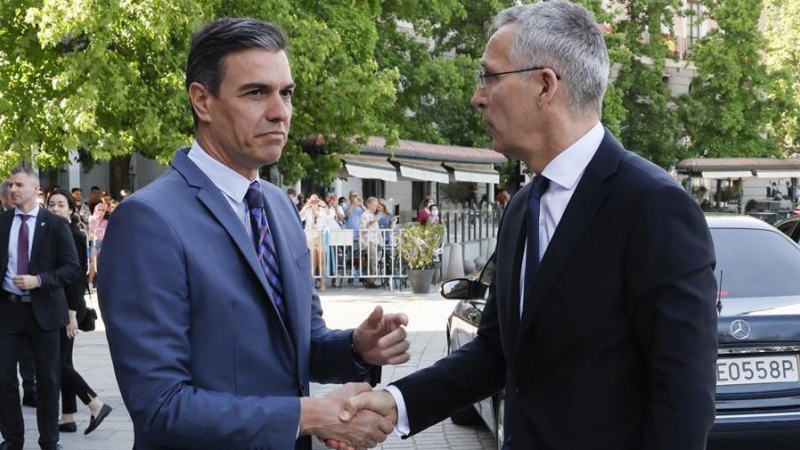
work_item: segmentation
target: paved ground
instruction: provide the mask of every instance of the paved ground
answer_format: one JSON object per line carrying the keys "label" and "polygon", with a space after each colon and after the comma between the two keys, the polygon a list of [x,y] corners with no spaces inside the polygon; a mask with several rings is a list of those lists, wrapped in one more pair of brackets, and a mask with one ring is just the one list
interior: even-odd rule
{"label": "paved ground", "polygon": [[[382,305],[386,312],[406,312],[411,320],[408,329],[411,341],[412,360],[402,366],[385,368],[383,374],[384,384],[390,382],[416,370],[430,365],[445,354],[445,342],[444,323],[456,301],[441,299],[438,294],[414,295],[407,290],[394,292],[354,288],[350,289],[330,289],[322,298],[325,316],[329,326],[335,328],[348,328],[357,326],[372,310],[375,305]],[[90,333],[83,333],[77,338],[74,357],[76,366],[81,374],[104,401],[115,409],[97,430],[85,437],[82,433],[88,424],[89,416],[88,409],[80,407],[76,419],[79,433],[62,433],[61,442],[65,450],[126,450],[132,448],[133,436],[130,418],[123,405],[113,372],[102,324],[98,323],[98,330]],[[387,450],[436,450],[440,449],[479,450],[496,449],[496,441],[487,429],[455,426],[448,420],[404,441],[393,435],[379,448]],[[35,412],[33,408],[23,407],[26,426],[26,450],[38,450]],[[312,395],[323,395],[335,386],[328,385],[312,385]],[[324,445],[315,442],[314,449],[325,449]]]}

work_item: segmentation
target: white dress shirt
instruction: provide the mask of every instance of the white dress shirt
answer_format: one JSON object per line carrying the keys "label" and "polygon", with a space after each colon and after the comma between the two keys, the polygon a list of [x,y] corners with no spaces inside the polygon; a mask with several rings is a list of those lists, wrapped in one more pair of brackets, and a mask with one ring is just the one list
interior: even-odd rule
{"label": "white dress shirt", "polygon": [[[556,156],[544,169],[541,174],[550,180],[549,186],[540,199],[539,242],[539,259],[543,256],[552,237],[587,166],[596,153],[606,131],[599,121],[595,126],[569,147]],[[395,430],[396,435],[404,436],[411,432],[406,408],[402,394],[399,389],[394,386],[387,386],[386,390],[390,392],[397,404],[398,420]],[[527,252],[526,244],[520,274],[520,319],[522,315],[525,294],[524,289]]]}
{"label": "white dress shirt", "polygon": [[253,180],[249,180],[237,172],[212,157],[199,145],[197,141],[194,141],[187,156],[212,182],[215,186],[221,190],[236,216],[243,224],[249,236],[253,238],[253,233],[249,218],[247,206],[244,199],[250,184]]}
{"label": "white dress shirt", "polygon": [[17,274],[17,264],[18,254],[17,252],[19,233],[22,221],[20,216],[23,214],[30,216],[27,221],[28,229],[28,254],[30,258],[35,231],[37,227],[36,222],[40,207],[38,204],[30,211],[25,213],[15,207],[15,216],[13,220],[9,235],[8,246],[8,261],[2,287],[6,291],[20,295],[25,295],[26,291],[24,292],[15,286],[12,280]]}

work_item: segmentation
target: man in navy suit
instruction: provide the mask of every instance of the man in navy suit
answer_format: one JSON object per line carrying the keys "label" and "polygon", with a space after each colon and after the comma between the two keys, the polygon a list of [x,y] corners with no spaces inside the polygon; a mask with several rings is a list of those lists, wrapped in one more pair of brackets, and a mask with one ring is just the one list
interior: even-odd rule
{"label": "man in navy suit", "polygon": [[277,162],[288,137],[294,90],[283,31],[271,24],[249,19],[221,19],[205,27],[194,36],[187,63],[186,84],[195,122],[195,141],[190,148],[178,151],[167,174],[124,200],[114,212],[104,238],[98,295],[119,387],[134,424],[136,450],[197,449],[310,449],[310,435],[339,439],[359,448],[376,446],[392,429],[392,423],[377,414],[365,415],[359,423],[340,423],[337,416],[342,401],[370,387],[365,383],[350,383],[323,398],[309,398],[309,382],[378,381],[380,365],[407,362],[406,315],[384,315],[379,307],[355,330],[327,329],[311,276],[309,250],[295,207],[281,189],[259,179],[259,167]]}
{"label": "man in navy suit", "polygon": [[714,418],[716,335],[714,251],[707,225],[697,205],[664,170],[625,150],[600,123],[602,101],[609,74],[609,61],[602,33],[590,12],[576,4],[556,0],[509,8],[495,18],[494,30],[483,55],[473,104],[480,109],[496,151],[524,161],[537,177],[510,200],[498,235],[496,271],[476,339],[431,367],[398,381],[386,391],[360,395],[345,405],[343,420],[361,408],[372,408],[398,419],[398,432],[412,435],[504,387],[505,449],[565,450],[703,449]]}
{"label": "man in navy suit", "polygon": [[0,429],[3,439],[0,450],[22,450],[24,443],[24,425],[16,376],[16,366],[22,341],[27,339],[33,351],[38,395],[37,414],[40,447],[44,450],[59,450],[58,401],[60,385],[60,332],[68,322],[67,300],[62,287],[80,277],[80,265],[67,221],[50,213],[36,202],[39,189],[38,174],[30,168],[18,167],[12,169],[9,181],[9,192],[14,208],[0,214],[0,265],[4,272],[0,294]]}

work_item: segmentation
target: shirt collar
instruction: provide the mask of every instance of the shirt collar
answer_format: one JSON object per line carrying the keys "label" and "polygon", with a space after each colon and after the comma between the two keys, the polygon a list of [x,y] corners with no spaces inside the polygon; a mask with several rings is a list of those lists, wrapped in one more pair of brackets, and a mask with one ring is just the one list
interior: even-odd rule
{"label": "shirt collar", "polygon": [[210,156],[195,139],[188,154],[188,158],[195,163],[202,172],[211,180],[213,184],[229,197],[238,203],[242,203],[252,180],[247,179],[232,169]]}
{"label": "shirt collar", "polygon": [[23,213],[20,209],[15,207],[15,214],[16,216],[27,215],[33,217],[38,217],[38,215],[40,207],[37,201],[37,204],[33,209],[26,213]]}
{"label": "shirt collar", "polygon": [[541,174],[565,189],[572,190],[578,182],[589,163],[594,156],[605,134],[605,130],[600,122],[599,122],[579,139],[550,162]]}

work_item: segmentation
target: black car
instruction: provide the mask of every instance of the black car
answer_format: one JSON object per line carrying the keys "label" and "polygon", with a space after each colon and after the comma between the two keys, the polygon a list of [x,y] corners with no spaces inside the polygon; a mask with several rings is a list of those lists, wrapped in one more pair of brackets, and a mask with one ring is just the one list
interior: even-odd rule
{"label": "black car", "polygon": [[[709,448],[800,449],[800,280],[800,247],[774,227],[760,220],[746,216],[706,216],[715,246],[717,261],[715,273],[719,283],[717,306],[719,311],[716,409],[716,419],[709,438]],[[465,279],[449,280],[442,285],[441,294],[446,298],[461,300],[447,322],[448,353],[470,341],[476,334],[488,293],[488,287],[494,268],[494,258],[490,258],[480,277],[474,280]],[[453,422],[462,426],[484,422],[498,437],[498,448],[503,440],[503,391],[451,416]]]}
{"label": "black car", "polygon": [[800,215],[793,215],[793,216],[775,223],[775,227],[788,236],[796,243],[800,243],[800,226],[797,225],[800,224]]}

